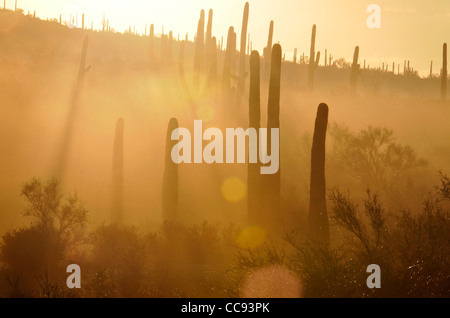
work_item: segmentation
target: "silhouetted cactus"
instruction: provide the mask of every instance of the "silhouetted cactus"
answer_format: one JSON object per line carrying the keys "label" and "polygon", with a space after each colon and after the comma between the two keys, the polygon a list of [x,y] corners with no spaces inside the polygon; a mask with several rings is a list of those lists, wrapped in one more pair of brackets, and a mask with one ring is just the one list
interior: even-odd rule
{"label": "silhouetted cactus", "polygon": [[112,176],[112,202],[113,222],[119,223],[123,222],[123,182],[124,140],[124,122],[123,118],[119,118],[116,124],[115,136],[113,152]]}
{"label": "silhouetted cactus", "polygon": [[82,87],[84,84],[84,78],[86,73],[90,70],[90,66],[86,68],[86,61],[88,45],[89,41],[89,37],[86,35],[83,42],[82,54],[81,55],[79,70],[78,75],[78,89],[82,89]]}
{"label": "silhouetted cactus", "polygon": [[58,160],[56,173],[59,178],[62,179],[64,175],[70,149],[74,127],[74,125],[77,113],[79,101],[84,85],[85,74],[90,70],[90,66],[86,67],[86,62],[89,38],[86,34],[83,43],[77,80],[70,103],[69,111],[68,115],[60,153]]}
{"label": "silhouetted cactus", "polygon": [[[268,152],[271,148],[271,128],[280,128],[279,113],[280,115],[280,92],[281,70],[281,66],[282,50],[280,44],[275,44],[272,49],[271,56],[270,79],[269,83],[268,106],[267,138],[267,146]],[[281,217],[280,212],[280,168],[276,173],[263,176],[265,180],[264,184],[266,204],[265,207],[267,224],[271,229],[278,230],[277,226]],[[280,144],[278,139],[278,141],[278,147]]]}
{"label": "silhouetted cactus", "polygon": [[431,61],[430,68],[430,73],[429,78],[432,78],[433,76],[433,61]]}
{"label": "silhouetted cactus", "polygon": [[239,108],[241,101],[241,97],[243,93],[245,83],[246,69],[246,54],[247,34],[247,30],[249,15],[249,3],[246,1],[244,9],[242,25],[240,43],[240,47],[239,70],[239,81],[237,85],[236,96],[235,100],[236,108]]}
{"label": "silhouetted cactus", "polygon": [[211,9],[209,9],[208,16],[207,26],[206,33],[206,40],[207,42],[212,39],[212,30],[213,14],[213,10]]}
{"label": "silhouetted cactus", "polygon": [[311,239],[318,242],[327,243],[329,242],[329,229],[327,212],[326,207],[326,193],[325,170],[325,148],[326,134],[328,119],[328,106],[322,102],[318,108],[316,117],[311,155],[310,195],[309,212],[308,220],[309,224],[309,235]]}
{"label": "silhouetted cactus", "polygon": [[272,44],[273,40],[274,24],[273,20],[270,21],[268,36],[267,46],[263,49],[264,65],[264,77],[266,78],[269,76],[271,59]]}
{"label": "silhouetted cactus", "polygon": [[162,191],[162,204],[163,220],[174,220],[177,218],[178,204],[178,165],[174,163],[171,157],[171,151],[177,141],[171,139],[172,132],[178,127],[178,122],[176,118],[171,118],[169,122],[168,127],[166,138],[165,159],[165,164],[163,176]]}
{"label": "silhouetted cactus", "polygon": [[447,88],[447,74],[448,76],[447,69],[447,43],[444,43],[443,46],[443,64],[441,78],[441,97],[442,101],[445,101],[446,100]]}
{"label": "silhouetted cactus", "polygon": [[[260,57],[258,51],[252,51],[250,59],[250,80],[249,103],[249,127],[255,128],[258,135],[260,126]],[[260,214],[262,209],[260,191],[260,163],[251,163],[248,159],[248,199],[247,203],[248,209],[248,219],[250,226],[258,223],[258,217]]]}
{"label": "silhouetted cactus", "polygon": [[315,49],[316,29],[316,25],[314,24],[312,28],[311,40],[310,51],[309,63],[308,80],[308,85],[310,90],[312,91],[314,87],[314,75],[316,66],[315,61]]}
{"label": "silhouetted cactus", "polygon": [[356,90],[357,77],[360,71],[360,67],[358,63],[359,53],[359,46],[356,46],[354,50],[353,60],[352,65],[351,71],[350,82],[351,89],[354,93]]}
{"label": "silhouetted cactus", "polygon": [[232,55],[234,54],[233,50],[233,46],[234,28],[230,26],[228,31],[226,51],[225,52],[224,63],[222,77],[222,95],[224,106],[225,107],[229,106],[232,101],[231,83],[232,69]]}
{"label": "silhouetted cactus", "polygon": [[216,45],[216,37],[212,37],[210,45],[209,53],[210,67],[208,75],[207,80],[204,87],[205,87],[204,95],[208,94],[209,93],[213,94],[213,87],[215,90],[215,87],[217,83],[217,60]]}
{"label": "silhouetted cactus", "polygon": [[149,56],[150,64],[152,64],[154,60],[154,25],[152,24],[150,25],[149,38]]}
{"label": "silhouetted cactus", "polygon": [[195,43],[194,70],[194,78],[193,85],[194,83],[194,88],[198,93],[199,89],[199,81],[200,75],[202,71],[202,64],[204,61],[204,32],[205,18],[205,14],[204,10],[201,10],[200,17],[198,23],[196,38]]}
{"label": "silhouetted cactus", "polygon": [[211,8],[208,13],[208,18],[206,30],[205,46],[206,48],[206,64],[207,66],[210,65],[211,61],[212,47],[211,40],[212,42],[212,29],[213,15],[213,11]]}
{"label": "silhouetted cactus", "polygon": [[169,34],[167,46],[167,57],[169,60],[170,62],[172,59],[173,42],[173,32],[171,31],[170,30]]}

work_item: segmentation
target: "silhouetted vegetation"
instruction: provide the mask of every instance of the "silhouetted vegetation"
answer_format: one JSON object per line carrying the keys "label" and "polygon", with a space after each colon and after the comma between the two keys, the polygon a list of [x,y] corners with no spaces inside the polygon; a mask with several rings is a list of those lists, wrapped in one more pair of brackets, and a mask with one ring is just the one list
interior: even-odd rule
{"label": "silhouetted vegetation", "polygon": [[[293,61],[286,61],[281,44],[274,40],[274,21],[270,21],[267,44],[262,55],[252,45],[248,31],[250,7],[245,3],[241,29],[230,26],[225,40],[213,35],[213,11],[200,10],[195,37],[174,35],[173,31],[157,33],[152,23],[142,36],[132,25],[124,34],[115,31],[104,16],[101,30],[88,29],[82,14],[82,28],[66,28],[74,21],[42,21],[31,15],[1,9],[0,18],[5,20],[0,49],[0,99],[2,107],[0,134],[2,180],[0,184],[0,297],[449,297],[450,280],[450,179],[447,175],[450,157],[447,88],[447,44],[443,45],[442,73],[421,78],[411,62],[405,59],[402,73],[399,64],[366,65],[364,47],[354,46],[353,60],[330,55],[328,46],[320,64],[320,49],[316,43],[316,25],[312,26],[309,57],[295,51]],[[275,174],[261,175],[262,162],[249,163],[249,151],[245,150],[246,164],[175,164],[170,153],[177,140],[171,139],[174,128],[191,126],[195,119],[201,119],[205,128],[252,127],[280,129],[280,168]],[[82,272],[82,289],[67,289],[67,265],[79,264]],[[366,284],[368,264],[380,264],[382,289],[369,289]],[[267,150],[257,146],[258,152],[271,150],[271,133],[269,129]],[[57,177],[46,179],[30,178],[35,175]],[[233,188],[224,186],[232,179]],[[240,48],[236,43],[240,30]]]}

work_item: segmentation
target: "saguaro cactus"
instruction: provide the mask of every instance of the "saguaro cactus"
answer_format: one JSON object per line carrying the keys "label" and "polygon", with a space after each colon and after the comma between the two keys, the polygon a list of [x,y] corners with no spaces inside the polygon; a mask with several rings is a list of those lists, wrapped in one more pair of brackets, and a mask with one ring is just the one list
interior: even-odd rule
{"label": "saguaro cactus", "polygon": [[64,175],[70,149],[75,122],[76,117],[78,108],[79,100],[83,90],[84,84],[85,74],[90,70],[90,66],[86,67],[86,62],[89,39],[88,36],[85,36],[82,49],[79,67],[77,80],[70,103],[69,113],[67,119],[66,125],[61,148],[60,156],[58,160],[56,173],[61,179]]}
{"label": "saguaro cactus", "polygon": [[171,151],[173,147],[177,142],[171,139],[172,132],[178,127],[178,122],[176,118],[171,118],[169,122],[168,127],[166,138],[165,159],[165,164],[163,176],[162,191],[162,202],[163,220],[174,220],[177,218],[178,204],[178,165],[174,163],[171,157]]}
{"label": "saguaro cactus", "polygon": [[356,87],[357,77],[358,76],[360,67],[358,63],[359,53],[359,46],[356,46],[354,50],[353,61],[351,70],[350,83],[351,89],[353,92],[356,91]]}
{"label": "saguaro cactus", "polygon": [[194,82],[193,80],[194,87],[198,94],[199,86],[199,79],[202,69],[202,64],[204,61],[204,30],[205,18],[205,14],[204,10],[201,10],[197,31],[196,37],[196,41],[194,61]]}
{"label": "saguaro cactus", "polygon": [[447,74],[448,76],[447,69],[447,43],[444,43],[443,46],[443,63],[441,79],[441,97],[442,101],[445,101],[446,100],[447,88]]}
{"label": "saguaro cactus", "polygon": [[123,118],[119,118],[116,124],[115,136],[113,152],[113,156],[112,173],[113,177],[112,182],[112,203],[113,221],[119,223],[123,222],[123,182],[124,140],[124,122]]}
{"label": "saguaro cactus", "polygon": [[208,13],[208,18],[206,30],[205,44],[206,50],[206,64],[208,67],[211,63],[212,45],[211,40],[212,42],[212,29],[213,15],[213,11],[211,8]]}
{"label": "saguaro cactus", "polygon": [[318,242],[327,243],[329,242],[329,231],[328,218],[326,208],[326,194],[325,171],[325,144],[328,119],[328,106],[323,103],[318,107],[314,130],[313,143],[311,153],[310,193],[309,214],[308,218],[309,226],[309,234],[311,239]]}
{"label": "saguaro cactus", "polygon": [[82,89],[82,88],[84,84],[84,80],[85,74],[89,71],[90,67],[86,67],[86,62],[87,52],[89,40],[88,36],[85,36],[83,43],[82,53],[81,56],[79,69],[78,76],[78,85],[77,89]]}
{"label": "saguaro cactus", "polygon": [[269,73],[269,70],[271,58],[272,44],[273,40],[274,24],[273,20],[271,21],[270,21],[268,37],[267,45],[266,48],[264,48],[263,52],[265,68],[265,77],[267,77]]}
{"label": "saguaro cactus", "polygon": [[149,38],[149,55],[150,63],[151,65],[154,61],[154,24],[152,24],[150,25]]}
{"label": "saguaro cactus", "polygon": [[[271,143],[271,128],[280,128],[279,114],[280,112],[280,91],[281,69],[282,50],[280,44],[274,44],[271,54],[271,62],[269,88],[268,104],[267,143],[267,149],[270,150],[272,146]],[[272,227],[272,229],[277,230],[277,227],[273,228],[275,224],[279,224],[280,214],[280,169],[275,174],[265,175],[265,188],[267,192],[265,196],[266,200],[265,208],[267,212],[266,214],[268,225]],[[278,139],[278,146],[280,144]]]}
{"label": "saguaro cactus", "polygon": [[249,15],[249,3],[246,1],[244,9],[240,42],[241,40],[240,47],[239,70],[239,81],[237,87],[236,97],[235,101],[237,109],[240,106],[241,98],[244,88],[245,83],[246,65],[246,54],[247,34],[247,30]]}
{"label": "saguaro cactus", "polygon": [[310,90],[313,90],[314,86],[314,72],[316,67],[315,60],[315,49],[316,29],[316,25],[314,24],[312,28],[311,41],[310,49],[309,66],[308,79],[308,83]]}
{"label": "saguaro cactus", "polygon": [[212,38],[212,30],[213,14],[213,10],[211,9],[209,9],[208,16],[206,32],[206,37],[205,41],[207,45]]}
{"label": "saguaro cactus", "polygon": [[234,27],[230,26],[228,31],[226,51],[225,52],[224,64],[222,76],[222,91],[224,107],[229,106],[232,100],[231,86],[232,64],[233,47]]}
{"label": "saguaro cactus", "polygon": [[[249,104],[249,127],[255,128],[258,134],[260,126],[260,57],[258,51],[252,51],[250,59],[250,81]],[[258,217],[262,209],[260,193],[260,165],[257,163],[251,163],[248,160],[248,199],[247,203],[248,209],[248,220],[250,225],[257,224],[258,222]]]}
{"label": "saguaro cactus", "polygon": [[169,60],[170,62],[172,59],[173,41],[173,32],[171,31],[170,30],[169,35],[167,47],[167,57]]}

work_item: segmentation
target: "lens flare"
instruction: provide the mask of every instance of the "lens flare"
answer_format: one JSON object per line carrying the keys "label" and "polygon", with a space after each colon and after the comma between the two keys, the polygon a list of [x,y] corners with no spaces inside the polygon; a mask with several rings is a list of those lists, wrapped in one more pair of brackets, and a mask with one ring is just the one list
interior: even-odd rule
{"label": "lens flare", "polygon": [[301,283],[298,277],[292,272],[280,265],[273,265],[261,268],[250,274],[242,286],[242,298],[298,298],[302,297],[301,287]]}
{"label": "lens flare", "polygon": [[222,185],[221,190],[222,194],[227,201],[234,202],[238,202],[244,198],[246,194],[246,187],[243,181],[237,177],[232,177],[227,179],[222,183]]}

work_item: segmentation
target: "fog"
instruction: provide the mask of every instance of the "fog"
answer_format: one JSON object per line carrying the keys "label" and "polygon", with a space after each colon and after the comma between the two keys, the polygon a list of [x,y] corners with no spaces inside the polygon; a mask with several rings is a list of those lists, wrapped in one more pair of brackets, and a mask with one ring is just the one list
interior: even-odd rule
{"label": "fog", "polygon": [[[246,69],[243,77],[239,77],[239,42],[233,54],[236,63],[231,65],[231,86],[244,85],[240,103],[224,104],[222,75],[226,56],[226,38],[222,49],[213,50],[218,60],[213,72],[203,60],[200,74],[194,70],[195,42],[184,42],[184,55],[180,57],[181,40],[146,36],[68,28],[54,21],[44,21],[3,9],[0,13],[0,108],[0,234],[31,225],[32,219],[23,216],[27,201],[22,192],[24,184],[37,177],[44,182],[55,176],[61,183],[62,195],[77,194],[88,212],[87,231],[93,231],[116,222],[113,214],[115,198],[124,195],[120,227],[134,226],[139,235],[160,231],[165,227],[162,204],[167,130],[170,118],[176,118],[180,127],[186,127],[193,133],[194,120],[203,119],[203,130],[209,127],[226,128],[249,128],[250,55],[245,56]],[[384,208],[397,215],[403,210],[420,211],[424,201],[440,185],[441,177],[438,172],[450,173],[450,101],[441,101],[441,79],[420,77],[416,73],[404,74],[403,64],[397,69],[380,70],[381,65],[370,65],[370,70],[363,67],[364,55],[360,53],[356,92],[350,88],[351,62],[334,57],[332,65],[325,66],[323,54],[315,71],[313,91],[308,86],[308,62],[282,61],[279,117],[280,141],[281,209],[276,221],[305,236],[310,196],[311,148],[318,105],[325,102],[329,107],[325,171],[327,193],[337,187],[357,202],[364,199],[368,188],[380,195]],[[178,165],[176,223],[183,227],[202,226],[204,221],[226,228],[231,223],[238,231],[249,226],[247,164],[203,164]],[[348,172],[340,160],[349,152],[340,152],[337,136],[343,128],[353,137],[370,126],[391,129],[393,142],[412,149],[414,160],[408,157],[391,179],[388,170],[382,177],[392,184],[370,184]],[[113,160],[117,121],[123,117],[123,193],[114,190]],[[261,127],[268,127],[269,61],[261,54],[260,101]],[[300,296],[303,277],[295,275],[295,268],[280,268],[281,276],[294,282],[295,288],[282,291],[281,297]],[[203,296],[203,291],[189,290],[183,279],[173,276],[167,286],[180,284],[183,296]],[[245,286],[240,296],[250,297],[261,289],[249,277],[237,280]],[[235,252],[228,251],[219,257],[220,269],[212,274],[222,277],[222,270]],[[83,42],[87,35],[89,39],[81,84],[79,76]],[[196,266],[212,256],[201,250],[195,261]],[[330,242],[338,242],[343,234],[332,227]],[[259,226],[279,240],[283,237],[265,227],[263,221]],[[86,247],[98,267],[95,251],[101,247]],[[176,244],[174,259],[187,251]],[[264,267],[255,272],[258,279],[265,277]],[[250,241],[259,240],[257,231],[250,234]],[[331,216],[332,200],[327,197],[328,212]],[[230,234],[233,245],[240,244],[236,237]],[[435,69],[442,67],[442,61],[435,61]],[[200,90],[195,89],[197,75]],[[159,295],[173,296],[170,291]],[[217,236],[221,231],[211,229]],[[212,80],[210,72],[218,76]],[[351,161],[359,157],[345,157]],[[241,25],[234,27],[240,33]],[[219,298],[227,293],[220,291]]]}

